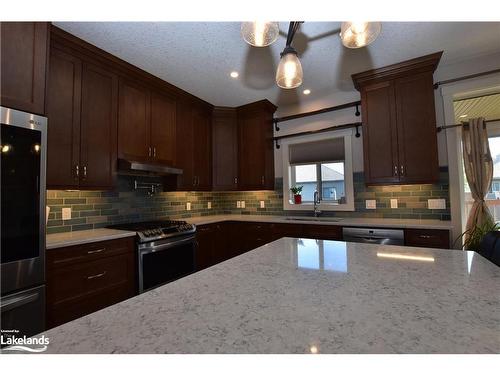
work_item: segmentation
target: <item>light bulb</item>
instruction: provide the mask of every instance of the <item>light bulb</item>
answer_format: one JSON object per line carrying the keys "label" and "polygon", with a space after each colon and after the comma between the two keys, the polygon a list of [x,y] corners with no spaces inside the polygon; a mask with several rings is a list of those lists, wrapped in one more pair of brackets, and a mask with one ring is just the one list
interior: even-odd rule
{"label": "light bulb", "polygon": [[253,46],[260,47],[268,46],[274,42],[278,38],[279,32],[279,26],[278,22],[268,22],[256,21],[254,22],[243,22],[241,26],[241,33],[244,40],[249,44]]}
{"label": "light bulb", "polygon": [[360,48],[368,45],[374,41],[380,33],[381,29],[381,22],[343,22],[341,26],[341,31],[340,35],[343,45],[348,48]]}
{"label": "light bulb", "polygon": [[277,71],[276,76],[276,82],[279,87],[287,89],[290,89],[298,87],[302,84],[303,77],[303,73],[300,61],[295,51],[292,52],[284,53],[281,58]]}

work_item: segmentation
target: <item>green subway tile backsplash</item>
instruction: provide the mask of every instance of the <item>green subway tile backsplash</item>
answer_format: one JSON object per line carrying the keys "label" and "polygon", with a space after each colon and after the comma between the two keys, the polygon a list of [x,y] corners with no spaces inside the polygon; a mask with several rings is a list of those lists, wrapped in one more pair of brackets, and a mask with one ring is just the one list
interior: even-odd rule
{"label": "green subway tile backsplash", "polygon": [[[115,223],[141,221],[163,218],[177,219],[201,216],[225,214],[272,215],[310,215],[310,212],[298,211],[283,211],[283,202],[282,179],[277,177],[274,191],[220,192],[162,192],[150,197],[143,191],[136,191],[132,189],[134,177],[119,176],[116,191],[65,191],[51,190],[47,191],[47,204],[51,209],[46,233],[55,233],[104,227]],[[440,171],[440,179],[437,184],[423,185],[365,186],[362,171],[354,174],[355,206],[356,212],[323,212],[324,216],[381,218],[398,218],[450,220],[450,209],[448,185],[448,170],[443,166]],[[428,210],[426,200],[431,198],[442,198],[446,200],[446,210]],[[72,207],[72,220],[62,220],[62,207]],[[365,199],[377,199],[377,209],[368,211],[365,207]],[[390,209],[390,198],[398,198],[398,209]],[[245,209],[236,208],[236,200],[245,200]],[[191,202],[191,211],[186,211],[186,202]],[[265,208],[260,208],[260,200],[265,201]],[[208,201],[212,202],[212,210],[207,208]]]}

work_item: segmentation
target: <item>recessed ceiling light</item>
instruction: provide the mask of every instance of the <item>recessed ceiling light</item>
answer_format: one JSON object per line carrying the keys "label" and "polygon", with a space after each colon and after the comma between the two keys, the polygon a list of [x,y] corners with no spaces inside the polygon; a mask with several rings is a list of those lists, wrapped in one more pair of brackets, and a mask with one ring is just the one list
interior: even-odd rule
{"label": "recessed ceiling light", "polygon": [[233,78],[237,78],[239,75],[239,73],[235,71],[234,71],[230,73],[230,76]]}
{"label": "recessed ceiling light", "polygon": [[308,95],[312,92],[311,91],[310,89],[307,89],[303,90],[303,92],[304,95]]}
{"label": "recessed ceiling light", "polygon": [[459,118],[463,118],[467,117],[467,114],[462,114],[464,115],[460,115]]}

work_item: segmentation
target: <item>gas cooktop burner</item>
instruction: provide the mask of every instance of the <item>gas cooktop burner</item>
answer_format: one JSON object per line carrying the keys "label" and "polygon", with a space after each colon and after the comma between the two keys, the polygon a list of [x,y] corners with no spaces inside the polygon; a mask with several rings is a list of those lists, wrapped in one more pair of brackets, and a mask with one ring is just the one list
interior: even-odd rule
{"label": "gas cooktop burner", "polygon": [[152,221],[132,223],[120,224],[109,226],[107,228],[131,231],[136,231],[139,238],[139,242],[145,242],[182,235],[193,233],[197,230],[195,226],[184,221],[166,220],[159,220],[157,221]]}

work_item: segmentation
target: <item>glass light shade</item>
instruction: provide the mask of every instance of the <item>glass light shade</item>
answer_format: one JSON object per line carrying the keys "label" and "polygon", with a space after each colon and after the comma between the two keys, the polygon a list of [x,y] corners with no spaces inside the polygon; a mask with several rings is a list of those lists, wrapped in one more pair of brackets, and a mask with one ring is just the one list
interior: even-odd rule
{"label": "glass light shade", "polygon": [[298,87],[302,84],[303,77],[303,73],[300,61],[295,53],[285,53],[281,58],[276,74],[276,82],[279,87],[286,89],[290,89]]}
{"label": "glass light shade", "polygon": [[244,40],[249,44],[253,46],[260,47],[268,46],[274,42],[278,38],[279,32],[279,26],[278,22],[265,22],[257,21],[255,22],[242,22],[241,27],[241,33]]}
{"label": "glass light shade", "polygon": [[374,41],[380,33],[381,29],[381,22],[343,22],[341,26],[341,31],[340,35],[343,45],[348,48],[360,48],[368,45]]}

